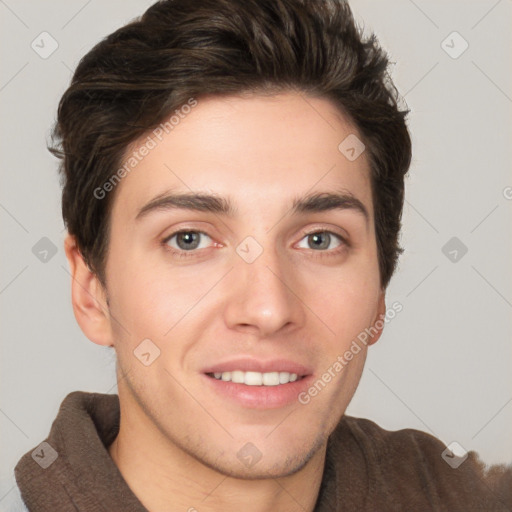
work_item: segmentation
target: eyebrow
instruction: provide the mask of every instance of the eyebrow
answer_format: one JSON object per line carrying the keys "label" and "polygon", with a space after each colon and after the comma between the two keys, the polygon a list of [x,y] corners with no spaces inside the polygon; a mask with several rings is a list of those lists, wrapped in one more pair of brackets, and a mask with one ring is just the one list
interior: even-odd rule
{"label": "eyebrow", "polygon": [[[185,192],[181,193],[165,193],[157,196],[151,200],[140,209],[136,216],[136,221],[154,212],[181,209],[202,212],[208,212],[232,217],[236,215],[237,209],[229,198],[207,193]],[[339,193],[321,192],[294,198],[291,209],[291,214],[316,213],[334,210],[352,210],[364,216],[367,224],[369,220],[369,213],[364,204],[351,193],[344,191]]]}

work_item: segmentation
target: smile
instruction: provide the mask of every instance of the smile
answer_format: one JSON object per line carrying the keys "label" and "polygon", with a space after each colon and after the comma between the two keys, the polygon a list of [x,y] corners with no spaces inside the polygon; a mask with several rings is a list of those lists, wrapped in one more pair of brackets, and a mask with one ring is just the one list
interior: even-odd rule
{"label": "smile", "polygon": [[238,384],[243,384],[249,386],[276,386],[291,383],[301,378],[297,374],[283,371],[268,372],[264,373],[252,371],[247,371],[235,370],[232,371],[208,373],[207,375],[218,380],[221,380],[225,382],[232,382]]}

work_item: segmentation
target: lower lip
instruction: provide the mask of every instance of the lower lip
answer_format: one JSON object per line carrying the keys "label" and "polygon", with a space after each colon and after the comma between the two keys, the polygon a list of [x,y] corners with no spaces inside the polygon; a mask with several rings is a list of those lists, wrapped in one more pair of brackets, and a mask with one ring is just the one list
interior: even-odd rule
{"label": "lower lip", "polygon": [[204,378],[208,380],[208,385],[212,386],[215,392],[236,402],[243,407],[258,409],[273,409],[283,407],[294,402],[298,402],[298,395],[309,387],[311,381],[313,376],[309,375],[297,381],[275,386],[250,386],[229,381],[224,381],[210,377],[203,373]]}

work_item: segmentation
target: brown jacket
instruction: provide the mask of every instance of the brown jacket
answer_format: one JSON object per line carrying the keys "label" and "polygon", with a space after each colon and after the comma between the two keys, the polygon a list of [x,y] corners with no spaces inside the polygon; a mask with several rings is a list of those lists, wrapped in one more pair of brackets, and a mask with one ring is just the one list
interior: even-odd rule
{"label": "brown jacket", "polygon": [[[452,468],[440,455],[446,448],[440,441],[426,433],[410,429],[393,432],[387,431],[368,420],[344,416],[329,439],[324,474],[315,512],[338,511],[451,511],[474,511],[499,512],[512,511],[512,466],[498,466],[486,471],[473,452],[457,469]],[[146,510],[127,485],[106,449],[116,436],[119,428],[119,396],[93,393],[74,392],[65,397],[46,441],[23,456],[15,467],[15,476],[23,499],[30,512],[145,512]]]}

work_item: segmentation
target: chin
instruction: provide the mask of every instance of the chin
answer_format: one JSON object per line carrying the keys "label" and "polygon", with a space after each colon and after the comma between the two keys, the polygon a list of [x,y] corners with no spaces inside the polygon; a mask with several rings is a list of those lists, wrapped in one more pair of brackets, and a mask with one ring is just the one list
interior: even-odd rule
{"label": "chin", "polygon": [[[302,470],[307,464],[324,446],[327,440],[327,436],[319,436],[313,441],[310,436],[307,443],[297,444],[296,451],[291,453],[289,443],[282,442],[281,447],[274,447],[268,444],[260,451],[256,448],[256,444],[248,443],[242,444],[242,448],[234,452],[232,446],[238,443],[233,443],[226,449],[220,448],[222,454],[214,459],[211,456],[213,449],[207,453],[194,453],[189,450],[189,454],[202,464],[227,477],[246,480],[255,480],[279,478],[290,476]],[[262,442],[260,446],[266,443]]]}

